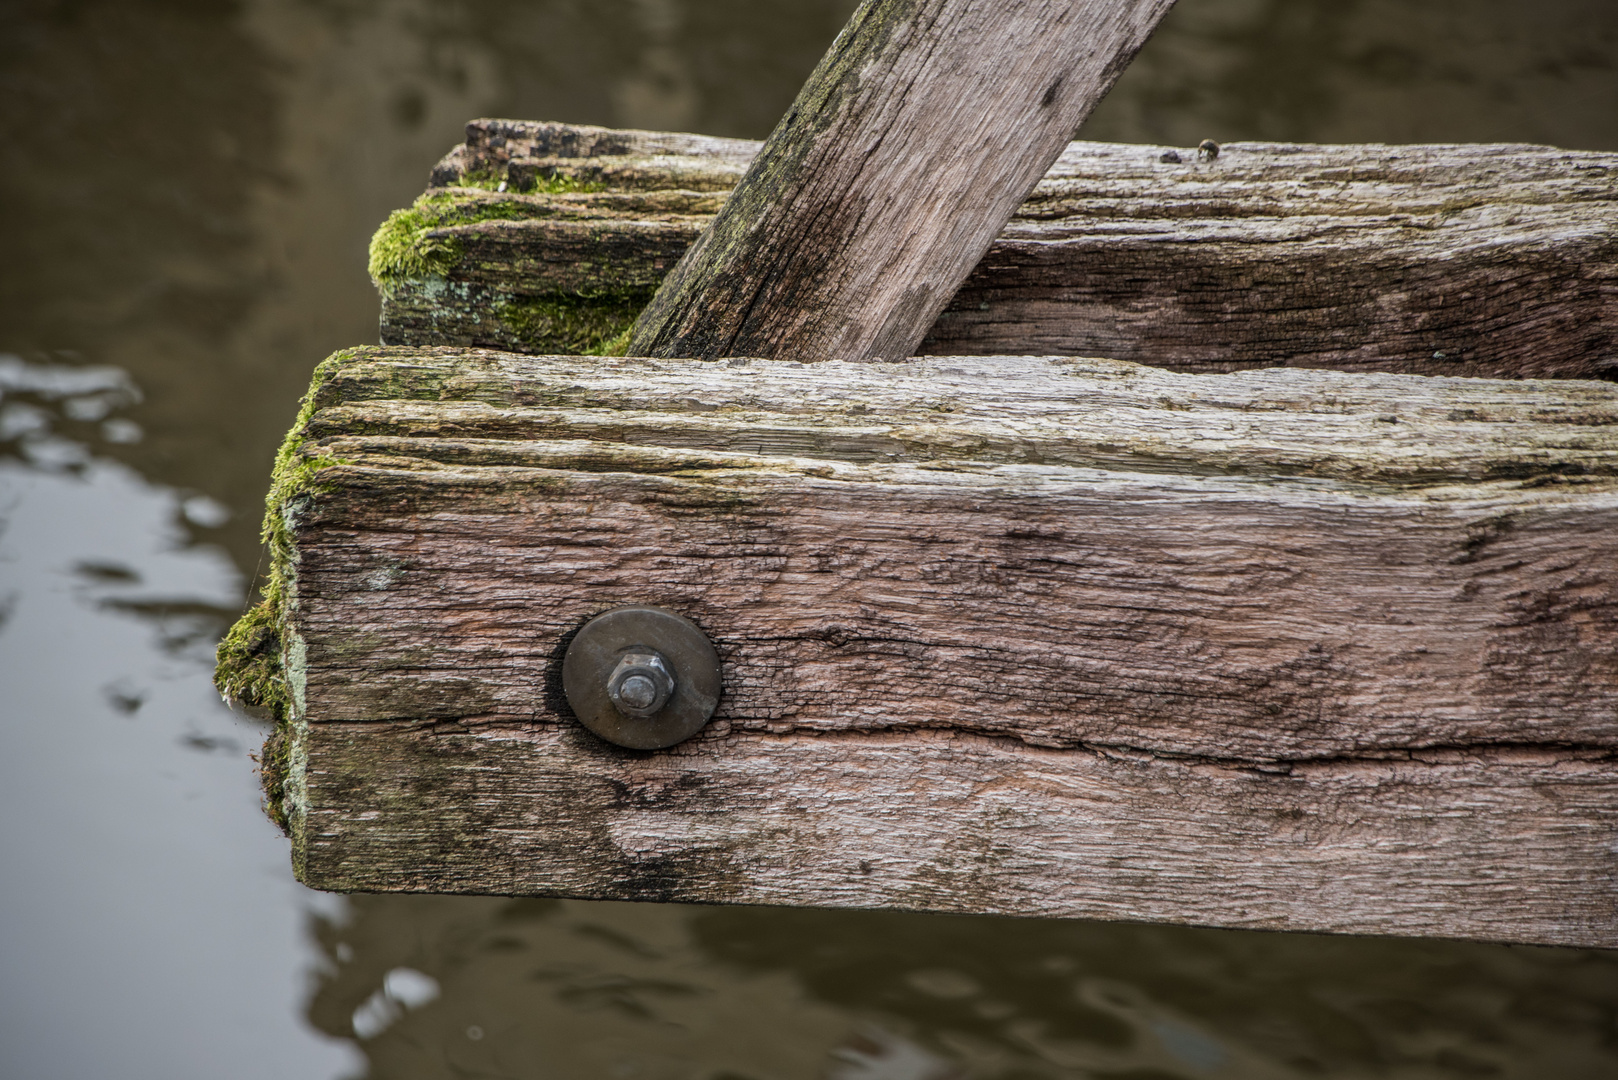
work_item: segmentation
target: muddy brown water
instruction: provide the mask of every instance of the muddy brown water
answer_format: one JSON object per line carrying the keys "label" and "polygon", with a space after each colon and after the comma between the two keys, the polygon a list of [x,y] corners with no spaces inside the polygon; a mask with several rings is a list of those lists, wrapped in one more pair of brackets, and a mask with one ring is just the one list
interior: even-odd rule
{"label": "muddy brown water", "polygon": [[[385,1077],[887,1078],[1604,1077],[1618,1075],[1618,953],[1037,920],[441,897],[321,897],[292,882],[284,842],[258,813],[251,757],[263,731],[219,705],[208,684],[212,643],[262,567],[255,529],[270,460],[315,361],[339,347],[376,340],[377,301],[364,273],[366,239],[389,210],[408,203],[468,117],[498,115],[763,137],[850,10],[847,0],[10,0],[0,11],[0,858],[0,1075],[32,1078]],[[1081,134],[1192,147],[1200,140],[1521,141],[1618,151],[1618,3],[1598,0],[1183,0]]]}

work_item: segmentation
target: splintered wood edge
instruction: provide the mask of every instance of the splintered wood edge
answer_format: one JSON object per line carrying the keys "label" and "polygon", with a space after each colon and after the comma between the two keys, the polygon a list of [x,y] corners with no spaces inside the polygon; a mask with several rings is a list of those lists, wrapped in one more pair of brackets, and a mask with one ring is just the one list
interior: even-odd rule
{"label": "splintered wood edge", "polygon": [[475,439],[570,439],[843,461],[1022,464],[1427,486],[1495,480],[1554,484],[1603,484],[1618,474],[1618,385],[1578,380],[1479,380],[1278,368],[1224,375],[1190,375],[1125,362],[1057,357],[925,357],[903,364],[798,363],[754,360],[705,361],[535,356],[442,348],[380,347],[349,351],[316,390],[308,437],[313,441],[356,434]]}
{"label": "splintered wood edge", "polygon": [[[1217,158],[1202,159],[1194,148],[1074,140],[1066,146],[1031,197],[1030,207],[1071,190],[1066,184],[1104,177],[1159,181],[1178,176],[1204,187],[1212,180],[1296,182],[1300,177],[1338,185],[1346,202],[1351,186],[1372,195],[1379,185],[1399,184],[1436,190],[1459,185],[1481,190],[1547,183],[1567,185],[1570,198],[1589,193],[1591,185],[1618,169],[1618,154],[1531,144],[1477,143],[1451,144],[1312,144],[1246,141],[1224,143]],[[513,161],[566,167],[585,162],[605,166],[709,168],[735,182],[762,147],[762,141],[532,121],[478,120],[468,124],[468,140],[452,149],[433,171],[433,186],[452,186],[454,178],[472,170],[502,167]],[[1180,155],[1181,161],[1164,161],[1164,154]],[[1488,168],[1487,176],[1477,175],[1480,165]]]}
{"label": "splintered wood edge", "polygon": [[[1001,241],[1122,240],[1135,233],[1162,241],[1196,235],[1205,241],[1315,239],[1345,250],[1361,245],[1433,246],[1453,232],[1463,247],[1484,232],[1501,237],[1554,237],[1561,242],[1602,240],[1618,175],[1618,154],[1519,144],[1327,145],[1245,142],[1225,144],[1216,160],[1163,160],[1182,152],[1168,146],[1071,142],[1014,215]],[[512,230],[577,213],[601,223],[620,216],[644,229],[660,223],[659,204],[638,201],[657,196],[673,199],[661,212],[706,218],[741,177],[761,144],[670,135],[667,142],[626,140],[614,154],[525,156],[521,139],[497,151],[458,145],[435,169],[432,189],[456,188],[455,179],[469,172],[528,164],[599,183],[604,191],[550,195],[457,188],[466,200],[546,206],[544,218],[502,217],[488,227]]]}

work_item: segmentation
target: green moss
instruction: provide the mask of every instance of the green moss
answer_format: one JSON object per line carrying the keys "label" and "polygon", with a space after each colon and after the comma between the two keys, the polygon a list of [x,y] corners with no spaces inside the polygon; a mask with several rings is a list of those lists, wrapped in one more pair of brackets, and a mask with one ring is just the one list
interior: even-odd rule
{"label": "green moss", "polygon": [[280,639],[277,609],[266,599],[253,608],[232,627],[216,650],[215,685],[223,696],[277,717],[285,714],[287,701],[284,684],[280,678]]}
{"label": "green moss", "polygon": [[588,351],[588,355],[611,356],[624,356],[633,333],[634,321],[632,318],[619,334],[612,338],[601,342],[599,346]]}
{"label": "green moss", "polygon": [[444,275],[460,261],[461,247],[453,238],[434,236],[433,231],[439,223],[433,216],[421,210],[416,207],[393,211],[374,234],[369,246],[368,269],[373,279],[381,289],[402,280]]}
{"label": "green moss", "polygon": [[604,185],[562,174],[540,175],[537,170],[526,170],[519,166],[514,170],[508,170],[504,175],[491,168],[476,169],[462,174],[454,185],[498,192],[501,184],[506,183],[510,192],[532,195],[551,195],[599,191],[604,190]]}
{"label": "green moss", "polygon": [[[551,211],[545,205],[515,197],[490,199],[449,190],[435,190],[418,197],[411,207],[392,212],[371,238],[367,267],[373,280],[384,291],[402,281],[447,275],[462,259],[462,247],[454,237],[439,234],[442,228],[488,220],[520,220],[547,216]],[[601,190],[601,185],[559,176],[539,179],[528,194],[557,194]],[[481,174],[468,174],[462,186],[495,189],[499,183]]]}
{"label": "green moss", "polygon": [[285,833],[290,834],[290,816],[288,810],[286,784],[290,769],[291,742],[289,724],[278,724],[266,739],[259,760],[264,812]]}
{"label": "green moss", "polygon": [[216,651],[215,683],[222,695],[277,719],[259,758],[265,813],[284,831],[288,828],[285,792],[287,753],[289,741],[289,701],[282,666],[280,638],[280,604],[267,598],[252,609],[232,627]]}
{"label": "green moss", "polygon": [[650,289],[597,296],[558,295],[503,302],[495,310],[526,351],[557,354],[612,355],[626,343],[634,320],[651,295]]}
{"label": "green moss", "polygon": [[285,610],[290,589],[293,547],[285,511],[286,503],[319,488],[314,479],[319,470],[341,462],[336,458],[303,454],[307,425],[315,410],[319,391],[359,350],[348,350],[333,355],[316,367],[309,389],[301,402],[299,413],[276,456],[261,534],[270,551],[270,573],[259,602],[230,629],[216,650],[215,686],[224,697],[265,712],[275,725],[261,760],[266,812],[283,829],[287,827],[284,791],[287,775],[292,699],[285,668]]}

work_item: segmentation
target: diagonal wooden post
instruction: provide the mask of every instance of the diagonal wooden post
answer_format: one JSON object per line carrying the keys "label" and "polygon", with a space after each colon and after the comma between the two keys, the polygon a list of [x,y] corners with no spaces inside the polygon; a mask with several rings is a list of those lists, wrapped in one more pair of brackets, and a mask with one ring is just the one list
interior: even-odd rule
{"label": "diagonal wooden post", "polygon": [[638,320],[626,351],[632,355],[671,357],[753,356],[798,360],[908,358],[941,310],[1171,6],[1174,0],[865,0],[838,37],[715,220],[672,271]]}

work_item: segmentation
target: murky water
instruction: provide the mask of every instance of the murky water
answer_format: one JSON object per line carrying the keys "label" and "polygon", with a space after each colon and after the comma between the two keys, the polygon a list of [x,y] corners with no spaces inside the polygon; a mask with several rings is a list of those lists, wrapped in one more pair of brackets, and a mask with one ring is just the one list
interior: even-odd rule
{"label": "murky water", "polygon": [[[272,1076],[785,1078],[1618,1076],[1618,953],[1041,921],[423,897],[319,897],[292,882],[284,843],[258,813],[250,756],[263,733],[219,706],[208,684],[211,645],[261,567],[255,527],[270,457],[314,362],[339,346],[375,340],[376,300],[362,269],[369,231],[414,196],[467,117],[494,114],[762,137],[853,5],[846,0],[144,0],[14,0],[0,7],[0,737],[0,1075],[35,1078]],[[1084,130],[1087,137],[1192,144],[1204,137],[1411,141],[1504,140],[1618,150],[1618,5],[1606,0],[1184,0]]]}

